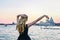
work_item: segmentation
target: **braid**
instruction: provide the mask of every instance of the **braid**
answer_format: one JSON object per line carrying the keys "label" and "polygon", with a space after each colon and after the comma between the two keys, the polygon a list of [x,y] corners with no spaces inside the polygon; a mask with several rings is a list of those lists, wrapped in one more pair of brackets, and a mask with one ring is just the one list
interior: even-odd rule
{"label": "braid", "polygon": [[17,27],[18,32],[20,33],[24,32],[24,24],[23,20],[19,20],[19,21],[16,27]]}

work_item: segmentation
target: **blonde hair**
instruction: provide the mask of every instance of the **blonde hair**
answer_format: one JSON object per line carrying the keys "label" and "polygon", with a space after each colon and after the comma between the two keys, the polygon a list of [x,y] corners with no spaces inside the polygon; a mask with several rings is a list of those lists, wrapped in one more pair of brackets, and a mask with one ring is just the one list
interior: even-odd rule
{"label": "blonde hair", "polygon": [[[25,22],[23,22],[27,20],[27,16],[23,19],[21,19],[23,18],[19,19],[17,23],[16,28],[18,31],[18,32],[22,34],[24,31]],[[24,20],[25,18],[26,20]]]}

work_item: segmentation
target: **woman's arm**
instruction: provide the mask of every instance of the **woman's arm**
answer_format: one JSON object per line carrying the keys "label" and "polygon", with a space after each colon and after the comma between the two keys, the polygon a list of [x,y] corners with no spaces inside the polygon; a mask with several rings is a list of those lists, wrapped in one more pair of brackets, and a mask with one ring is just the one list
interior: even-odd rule
{"label": "woman's arm", "polygon": [[19,21],[19,17],[22,15],[17,15],[17,23]]}
{"label": "woman's arm", "polygon": [[49,19],[50,18],[46,15],[42,15],[44,16],[38,18],[32,22],[27,24],[28,26],[28,28],[33,25],[40,20],[45,17]]}
{"label": "woman's arm", "polygon": [[17,15],[17,23],[19,19],[19,18]]}

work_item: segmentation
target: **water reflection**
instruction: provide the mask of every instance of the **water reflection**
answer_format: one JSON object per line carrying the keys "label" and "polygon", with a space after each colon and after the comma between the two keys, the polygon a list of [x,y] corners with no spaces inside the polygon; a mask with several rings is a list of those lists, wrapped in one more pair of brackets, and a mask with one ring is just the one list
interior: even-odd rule
{"label": "water reflection", "polygon": [[[28,33],[32,40],[60,40],[60,29],[44,29],[39,26],[33,26],[29,28],[29,33]],[[17,40],[17,39],[19,35],[19,33],[17,31],[15,26],[17,25],[8,25],[6,28],[4,25],[0,25],[0,40]]]}

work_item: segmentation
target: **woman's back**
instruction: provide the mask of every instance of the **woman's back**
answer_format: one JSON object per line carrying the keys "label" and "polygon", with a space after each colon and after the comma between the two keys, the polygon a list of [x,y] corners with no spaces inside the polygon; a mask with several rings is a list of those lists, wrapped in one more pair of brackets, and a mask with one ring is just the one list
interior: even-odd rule
{"label": "woman's back", "polygon": [[28,35],[28,30],[27,23],[24,28],[24,32],[22,34],[21,32],[18,38],[18,40],[31,40],[29,36]]}

